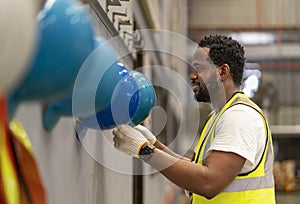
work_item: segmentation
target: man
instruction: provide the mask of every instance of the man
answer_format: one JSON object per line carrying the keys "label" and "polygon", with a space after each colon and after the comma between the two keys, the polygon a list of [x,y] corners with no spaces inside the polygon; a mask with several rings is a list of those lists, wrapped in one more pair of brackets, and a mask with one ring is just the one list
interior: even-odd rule
{"label": "man", "polygon": [[139,157],[158,170],[171,181],[180,187],[192,193],[192,203],[245,204],[268,204],[275,203],[273,172],[273,152],[271,134],[266,120],[260,108],[242,93],[240,89],[245,61],[243,48],[237,41],[225,36],[216,35],[207,37],[201,40],[193,58],[193,71],[190,76],[195,97],[198,102],[206,102],[211,103],[214,110],[210,115],[201,134],[193,162],[176,154],[159,142],[149,130],[139,125],[133,128],[124,124],[113,131],[116,148],[132,156]]}

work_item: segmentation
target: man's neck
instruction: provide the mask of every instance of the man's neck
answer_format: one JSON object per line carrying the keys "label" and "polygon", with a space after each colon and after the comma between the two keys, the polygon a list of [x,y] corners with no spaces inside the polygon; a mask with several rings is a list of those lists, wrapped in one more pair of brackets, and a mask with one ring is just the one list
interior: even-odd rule
{"label": "man's neck", "polygon": [[214,97],[216,98],[212,98],[212,104],[211,102],[213,109],[217,112],[221,111],[221,110],[225,105],[232,97],[235,93],[240,92],[240,87],[238,86],[236,86],[232,88],[228,90],[228,89],[224,91],[224,90],[219,91],[219,93]]}

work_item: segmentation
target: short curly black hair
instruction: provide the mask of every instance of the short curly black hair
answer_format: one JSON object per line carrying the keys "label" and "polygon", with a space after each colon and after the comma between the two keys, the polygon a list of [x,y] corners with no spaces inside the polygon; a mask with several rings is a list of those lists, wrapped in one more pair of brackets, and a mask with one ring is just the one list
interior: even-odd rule
{"label": "short curly black hair", "polygon": [[241,85],[244,70],[245,62],[245,58],[244,56],[245,52],[243,47],[239,42],[235,40],[230,37],[219,35],[213,35],[215,36],[209,35],[211,36],[206,36],[200,41],[198,45],[201,47],[206,47],[210,48],[209,54],[208,54],[210,58],[215,65],[220,66],[227,63],[230,68],[231,74],[236,85]]}

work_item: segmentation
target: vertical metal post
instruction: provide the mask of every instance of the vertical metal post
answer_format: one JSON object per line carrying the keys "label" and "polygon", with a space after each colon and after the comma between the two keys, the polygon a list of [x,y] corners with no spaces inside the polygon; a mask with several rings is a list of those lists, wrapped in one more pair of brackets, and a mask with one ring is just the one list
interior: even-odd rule
{"label": "vertical metal post", "polygon": [[134,158],[133,163],[134,167],[133,184],[133,204],[143,204],[143,177],[142,172],[143,170],[142,161],[136,158]]}
{"label": "vertical metal post", "polygon": [[[134,172],[133,179],[133,204],[143,204],[143,174],[142,176],[143,170],[143,165],[141,160],[134,158],[133,161],[133,174]],[[138,52],[136,53],[135,68],[138,68],[143,66],[143,54],[142,52]]]}

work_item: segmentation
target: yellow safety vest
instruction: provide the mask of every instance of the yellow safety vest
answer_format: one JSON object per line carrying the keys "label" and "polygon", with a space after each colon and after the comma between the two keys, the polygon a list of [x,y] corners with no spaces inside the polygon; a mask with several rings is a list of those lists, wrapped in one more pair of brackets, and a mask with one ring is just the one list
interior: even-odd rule
{"label": "yellow safety vest", "polygon": [[6,124],[7,124],[6,102],[5,98],[1,97],[0,98],[0,202],[3,203],[9,203],[16,204],[20,203],[19,187],[18,178],[17,174],[15,170],[15,165],[13,157],[13,154],[10,147],[9,140],[8,132]]}
{"label": "yellow safety vest", "polygon": [[268,124],[260,108],[242,93],[238,92],[229,100],[218,114],[213,112],[205,125],[200,137],[198,145],[196,149],[195,162],[201,164],[205,157],[205,153],[211,145],[215,136],[214,131],[216,124],[223,113],[229,108],[238,104],[244,104],[256,110],[261,116],[264,122],[266,131],[266,143],[264,152],[259,163],[256,168],[250,172],[244,174],[240,174],[219,194],[212,199],[209,200],[202,196],[195,194],[192,195],[192,204],[203,204],[207,203],[226,204],[275,204],[274,180],[273,173],[273,162],[274,158],[272,140],[271,132]]}
{"label": "yellow safety vest", "polygon": [[46,194],[42,180],[37,163],[33,154],[31,143],[27,134],[20,123],[15,120],[11,121],[8,125],[5,99],[0,97],[0,204],[33,204],[37,203],[42,204],[46,203]]}

